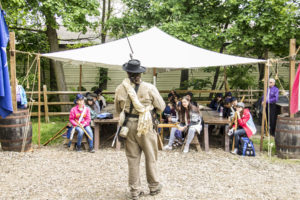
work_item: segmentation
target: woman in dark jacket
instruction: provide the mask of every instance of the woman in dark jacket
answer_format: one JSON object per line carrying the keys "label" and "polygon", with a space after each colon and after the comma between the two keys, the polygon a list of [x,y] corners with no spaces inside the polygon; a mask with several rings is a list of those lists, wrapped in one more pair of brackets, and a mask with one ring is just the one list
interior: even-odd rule
{"label": "woman in dark jacket", "polygon": [[199,135],[202,129],[200,113],[198,108],[190,103],[189,97],[185,96],[182,99],[180,106],[178,106],[179,120],[180,123],[179,126],[172,128],[171,131],[169,142],[164,148],[164,150],[172,150],[172,146],[175,140],[175,132],[178,130],[182,132],[187,132],[187,138],[186,143],[184,147],[184,151],[182,152],[187,153],[189,150],[189,146],[194,137],[196,131]]}

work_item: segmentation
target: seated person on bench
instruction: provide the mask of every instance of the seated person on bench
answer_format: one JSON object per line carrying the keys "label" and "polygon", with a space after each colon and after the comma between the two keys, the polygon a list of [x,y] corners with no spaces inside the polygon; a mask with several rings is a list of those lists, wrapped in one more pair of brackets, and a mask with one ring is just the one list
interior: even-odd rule
{"label": "seated person on bench", "polygon": [[[78,133],[77,138],[78,138],[77,143],[77,151],[81,151],[81,143],[83,135],[85,134],[83,129],[80,127],[84,127],[85,130],[90,137],[93,138],[93,134],[92,130],[90,126],[91,117],[90,114],[90,110],[84,104],[84,96],[78,93],[75,100],[77,105],[71,109],[69,119],[71,123],[77,132]],[[89,147],[89,152],[94,153],[95,151],[93,148],[93,140],[88,139]],[[78,124],[79,122],[81,125],[81,126]]]}
{"label": "seated person on bench", "polygon": [[178,130],[182,132],[187,132],[187,138],[185,146],[183,152],[187,154],[189,150],[189,146],[192,141],[194,137],[196,132],[197,132],[199,135],[202,129],[200,113],[198,107],[195,106],[190,103],[190,98],[186,96],[185,95],[182,99],[181,104],[179,108],[178,115],[179,113],[179,119],[180,125],[177,127],[172,128],[171,131],[169,142],[164,148],[164,150],[172,150],[172,146],[175,140],[175,136],[176,130]]}
{"label": "seated person on bench", "polygon": [[236,104],[236,110],[238,119],[237,122],[238,122],[238,126],[236,131],[234,131],[234,124],[233,128],[229,130],[228,134],[230,137],[233,133],[235,137],[235,147],[233,152],[231,153],[236,154],[237,154],[240,140],[240,137],[245,136],[246,136],[249,138],[254,134],[256,133],[256,128],[251,115],[249,109],[245,108],[245,107],[244,103],[240,102]]}
{"label": "seated person on bench", "polygon": [[223,97],[222,93],[217,93],[215,97],[210,103],[208,106],[212,109],[217,111],[220,112],[220,107],[223,106],[222,97]]}
{"label": "seated person on bench", "polygon": [[162,114],[163,123],[176,123],[178,119],[177,114],[176,107],[175,103],[169,102],[166,107]]}
{"label": "seated person on bench", "polygon": [[86,106],[89,108],[91,116],[91,120],[95,120],[93,119],[97,118],[97,114],[94,106],[95,104],[94,98],[93,97],[89,95],[90,96],[87,96],[86,102]]}

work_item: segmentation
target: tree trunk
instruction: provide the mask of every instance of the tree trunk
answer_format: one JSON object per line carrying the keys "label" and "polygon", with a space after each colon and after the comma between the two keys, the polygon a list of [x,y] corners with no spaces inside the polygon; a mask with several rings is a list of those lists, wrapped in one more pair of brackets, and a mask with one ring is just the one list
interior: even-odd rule
{"label": "tree trunk", "polygon": [[[263,89],[264,84],[263,84],[262,80],[264,80],[264,72],[265,64],[263,63],[258,63],[259,79],[259,89]],[[258,59],[268,59],[268,50],[265,50],[264,55],[258,56]]]}
{"label": "tree trunk", "polygon": [[102,14],[101,25],[101,43],[105,43],[106,38],[105,23],[106,7],[106,0],[103,0]]}
{"label": "tree trunk", "polygon": [[[53,60],[50,60],[52,69],[50,70],[53,70],[55,75],[57,85],[57,89],[60,91],[67,91],[67,87],[66,86],[64,73],[62,64],[60,63],[62,62],[57,62]],[[59,51],[59,45],[58,40],[57,33],[56,29],[53,28],[49,25],[47,25],[46,36],[47,34],[49,44],[50,46],[50,52],[55,52]],[[68,102],[69,100],[69,96],[67,95],[59,95],[59,98],[61,102]],[[69,106],[61,106],[61,110],[64,112],[69,111]]]}
{"label": "tree trunk", "polygon": [[[217,85],[218,79],[220,72],[220,67],[216,67],[216,71],[215,73],[213,82],[211,90],[215,90]],[[221,49],[220,47],[220,51],[218,52],[223,53],[224,49],[226,46],[227,45],[228,45],[227,43],[223,43]],[[212,99],[214,93],[210,93],[209,98],[210,99]],[[226,87],[226,82],[225,85]]]}
{"label": "tree trunk", "polygon": [[[107,5],[107,10],[106,9],[106,0],[103,0],[102,14],[101,23],[101,43],[105,43],[106,41],[106,35],[107,37],[106,31],[106,27],[105,25],[107,20],[109,20],[110,16],[112,11],[111,2],[112,1],[108,0]],[[107,89],[108,73],[108,69],[104,68],[100,68],[99,73],[100,74],[99,79],[99,88],[103,89],[103,90]],[[106,14],[106,10],[107,12],[107,16]]]}
{"label": "tree trunk", "polygon": [[188,87],[183,84],[187,81],[188,81],[189,77],[189,69],[183,69],[185,70],[181,70],[181,74],[180,85],[180,89],[188,89]]}

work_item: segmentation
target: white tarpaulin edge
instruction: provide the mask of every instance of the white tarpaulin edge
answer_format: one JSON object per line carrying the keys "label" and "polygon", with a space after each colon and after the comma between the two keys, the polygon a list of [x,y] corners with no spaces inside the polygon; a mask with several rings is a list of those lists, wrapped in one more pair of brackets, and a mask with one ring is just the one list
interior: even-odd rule
{"label": "white tarpaulin edge", "polygon": [[[150,68],[178,69],[191,68],[196,68],[216,66],[224,66],[250,64],[261,63],[265,63],[265,60],[256,59],[234,56],[215,52],[200,48],[177,39],[160,30],[156,27],[137,34],[128,37],[134,52],[133,57],[141,61],[141,65]],[[126,38],[125,38],[114,41],[89,47],[44,54],[42,56],[55,60],[79,65],[80,64],[85,65],[85,64],[98,66],[101,67],[119,67],[130,59],[129,55],[131,52]]]}

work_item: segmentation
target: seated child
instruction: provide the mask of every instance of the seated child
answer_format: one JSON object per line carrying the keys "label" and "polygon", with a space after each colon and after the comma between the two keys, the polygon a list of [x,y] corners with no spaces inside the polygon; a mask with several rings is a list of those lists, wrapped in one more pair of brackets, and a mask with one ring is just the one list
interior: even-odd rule
{"label": "seated child", "polygon": [[176,137],[175,136],[176,131],[178,130],[181,132],[187,132],[187,138],[186,143],[184,147],[184,153],[188,153],[189,151],[189,146],[194,137],[195,133],[201,134],[200,133],[202,129],[200,113],[198,107],[195,106],[190,103],[190,101],[189,97],[185,96],[184,96],[181,102],[181,104],[178,112],[180,125],[177,127],[172,128],[171,131],[169,142],[164,148],[164,150],[172,150],[172,146],[174,142]]}
{"label": "seated child", "polygon": [[102,89],[98,88],[94,93],[97,95],[97,99],[96,99],[99,104],[101,110],[106,107],[107,103],[106,105],[106,101],[103,95],[102,94]]}
{"label": "seated child", "polygon": [[[77,151],[81,151],[81,143],[83,135],[85,134],[81,127],[79,126],[79,122],[84,129],[85,129],[89,136],[93,139],[93,133],[91,128],[90,125],[91,118],[90,111],[84,103],[84,99],[83,95],[79,94],[78,93],[75,100],[77,105],[71,109],[69,118],[70,122],[78,133],[77,138],[78,138],[77,143],[77,148],[76,146]],[[89,147],[89,152],[94,153],[95,151],[93,147],[93,140],[88,139]]]}
{"label": "seated child", "polygon": [[238,130],[234,131],[234,126],[228,133],[228,134],[230,137],[233,133],[235,137],[235,146],[234,151],[232,151],[233,154],[237,154],[239,145],[240,137],[245,136],[246,136],[249,138],[254,134],[256,133],[256,128],[251,115],[249,109],[245,108],[245,107],[244,103],[240,102],[236,104],[236,109],[238,120],[237,129]]}
{"label": "seated child", "polygon": [[27,107],[27,99],[25,91],[22,85],[19,85],[19,83],[17,79],[16,81],[16,92],[17,108],[20,109],[26,109]]}
{"label": "seated child", "polygon": [[222,93],[217,93],[214,99],[210,102],[209,107],[213,109],[214,110],[220,111],[220,107],[222,106],[222,97],[223,97]]}

